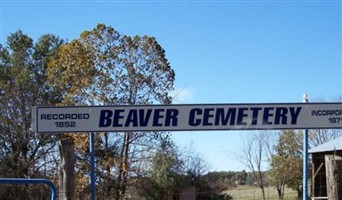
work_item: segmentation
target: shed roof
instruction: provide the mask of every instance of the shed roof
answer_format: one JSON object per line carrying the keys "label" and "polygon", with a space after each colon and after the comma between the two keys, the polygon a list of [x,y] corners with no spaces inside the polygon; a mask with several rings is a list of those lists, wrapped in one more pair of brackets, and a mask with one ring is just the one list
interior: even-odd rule
{"label": "shed roof", "polygon": [[337,138],[328,142],[322,144],[318,146],[312,148],[307,152],[312,153],[325,152],[338,150],[342,150],[342,137],[338,137],[340,138]]}

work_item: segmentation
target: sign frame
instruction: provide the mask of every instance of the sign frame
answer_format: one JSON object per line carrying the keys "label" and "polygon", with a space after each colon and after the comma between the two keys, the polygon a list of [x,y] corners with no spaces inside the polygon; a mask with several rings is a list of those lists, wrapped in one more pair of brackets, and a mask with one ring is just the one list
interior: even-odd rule
{"label": "sign frame", "polygon": [[[33,126],[36,133],[47,133],[51,134],[62,133],[91,132],[142,132],[165,131],[213,131],[236,130],[271,130],[294,129],[342,129],[342,102],[334,102],[332,103],[269,103],[215,104],[174,104],[130,105],[96,106],[58,106],[56,107],[44,106],[33,107]],[[58,119],[62,126],[73,126],[73,124],[68,124],[65,122],[74,122],[77,124],[89,120],[99,119],[92,116],[93,114],[97,116],[102,115],[102,125],[106,125],[111,124],[109,128],[94,128],[94,123],[100,125],[100,119],[92,124],[86,122],[87,126],[80,128],[56,128],[51,125],[58,126]],[[145,124],[144,127],[139,126],[134,127],[136,123]],[[191,125],[183,125],[186,119]],[[295,124],[288,124],[292,120],[296,120]],[[72,119],[71,120],[59,119],[63,117]],[[44,123],[49,123],[42,129]],[[115,122],[120,127],[114,127]],[[313,108],[316,115],[313,117]],[[134,126],[125,126],[127,123]],[[56,113],[51,113],[47,111],[53,111]]]}

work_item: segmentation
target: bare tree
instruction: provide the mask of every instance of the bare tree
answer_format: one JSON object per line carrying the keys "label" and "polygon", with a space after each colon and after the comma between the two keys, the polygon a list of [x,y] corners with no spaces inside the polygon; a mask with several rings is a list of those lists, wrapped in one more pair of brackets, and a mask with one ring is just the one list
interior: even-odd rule
{"label": "bare tree", "polygon": [[249,171],[251,171],[253,177],[256,185],[260,188],[262,192],[262,196],[263,200],[265,200],[265,184],[263,166],[264,163],[269,160],[272,149],[271,141],[271,137],[273,134],[269,132],[264,131],[262,132],[256,132],[252,133],[247,137],[238,153],[235,154],[235,158],[241,162],[242,164],[246,166]]}
{"label": "bare tree", "polygon": [[208,164],[200,153],[196,151],[194,146],[191,142],[190,146],[184,149],[179,153],[183,162],[183,170],[186,175],[187,178],[190,185],[197,186],[201,184],[201,180],[200,180],[203,175],[208,172],[209,168]]}
{"label": "bare tree", "polygon": [[316,129],[312,130],[309,130],[309,143],[311,147],[314,147],[320,145],[329,141],[337,138],[342,136],[342,132],[340,130],[328,129]]}

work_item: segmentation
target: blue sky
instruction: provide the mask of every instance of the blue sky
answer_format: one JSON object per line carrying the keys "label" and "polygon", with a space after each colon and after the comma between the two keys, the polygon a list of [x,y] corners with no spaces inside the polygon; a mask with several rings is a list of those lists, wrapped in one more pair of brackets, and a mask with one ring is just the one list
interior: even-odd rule
{"label": "blue sky", "polygon": [[[176,74],[175,84],[177,97],[174,103],[258,103],[301,102],[303,93],[307,93],[311,102],[324,98],[329,101],[342,96],[342,23],[342,1],[173,1],[18,1],[0,0],[1,23],[0,42],[4,44],[8,35],[20,29],[35,40],[43,34],[52,33],[70,41],[78,36],[82,31],[94,28],[97,23],[104,23],[113,27],[121,33],[129,35],[147,35],[154,36],[165,50],[168,59]],[[178,145],[183,146],[193,145],[211,166],[210,170],[242,170],[244,167],[230,155],[238,151],[243,139],[251,132],[239,131],[219,131],[217,132],[174,132],[173,137]]]}

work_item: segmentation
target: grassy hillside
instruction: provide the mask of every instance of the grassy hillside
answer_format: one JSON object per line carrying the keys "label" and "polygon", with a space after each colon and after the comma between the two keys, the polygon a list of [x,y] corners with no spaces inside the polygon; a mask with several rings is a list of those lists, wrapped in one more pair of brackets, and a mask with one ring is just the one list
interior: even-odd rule
{"label": "grassy hillside", "polygon": [[[228,194],[232,196],[234,200],[261,200],[262,198],[262,194],[260,188],[252,186],[239,186],[233,189],[229,189],[223,193]],[[266,188],[265,189],[265,193],[266,199],[271,200],[278,200],[277,192],[275,188],[273,187],[268,187]],[[296,191],[295,191],[291,189],[285,189],[285,191],[284,200],[296,200],[296,195],[297,195]]]}

